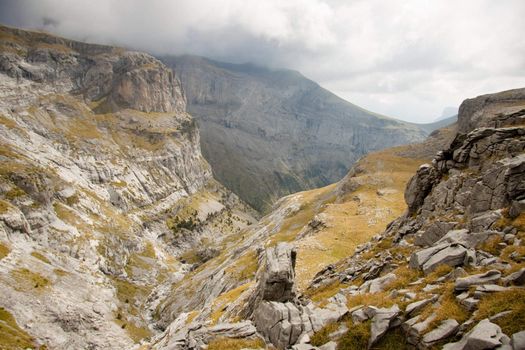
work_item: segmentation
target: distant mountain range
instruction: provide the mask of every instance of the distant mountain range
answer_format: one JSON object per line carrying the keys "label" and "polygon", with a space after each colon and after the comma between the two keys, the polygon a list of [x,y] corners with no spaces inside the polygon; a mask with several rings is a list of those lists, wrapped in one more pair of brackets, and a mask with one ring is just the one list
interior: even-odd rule
{"label": "distant mountain range", "polygon": [[159,58],[172,69],[180,80],[187,99],[188,112],[197,119],[200,128],[203,154],[210,163],[216,178],[256,209],[264,211],[278,198],[294,192],[326,185],[341,179],[356,160],[369,152],[397,145],[420,141],[429,133],[429,129],[373,113],[343,100],[297,72],[290,70],[273,70],[249,64],[237,64],[223,63],[200,57],[189,56]]}

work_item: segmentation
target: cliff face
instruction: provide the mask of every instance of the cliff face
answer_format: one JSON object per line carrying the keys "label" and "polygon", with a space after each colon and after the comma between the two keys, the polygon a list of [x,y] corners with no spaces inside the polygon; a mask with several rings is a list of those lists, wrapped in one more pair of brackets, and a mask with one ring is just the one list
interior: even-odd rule
{"label": "cliff face", "polygon": [[285,70],[274,71],[249,65],[238,65],[221,63],[197,57],[184,56],[161,58],[167,65],[173,68],[180,79],[188,101],[188,111],[197,119],[201,131],[203,154],[210,163],[217,178],[230,189],[256,208],[265,210],[279,197],[295,192],[327,185],[341,179],[347,172],[352,163],[366,153],[388,147],[422,140],[425,134],[416,126],[376,115],[344,101],[296,72]]}
{"label": "cliff face", "polygon": [[[0,305],[3,321],[9,320],[8,328],[0,328],[0,346],[30,347],[41,344],[51,349],[94,348],[115,349],[132,348],[134,343],[154,333],[149,320],[162,293],[162,285],[181,278],[192,268],[216,255],[215,245],[253,221],[250,209],[213,179],[210,167],[200,153],[199,134],[194,121],[185,111],[185,101],[180,84],[167,67],[149,55],[110,47],[80,43],[43,34],[0,27]],[[17,329],[17,336],[8,336],[10,329]]]}
{"label": "cliff face", "polygon": [[[179,295],[184,293],[185,298],[168,297],[158,306],[162,321],[167,327],[163,334],[153,340],[155,349],[181,349],[209,344],[211,348],[224,348],[231,344],[241,347],[252,347],[258,336],[279,349],[430,349],[521,349],[524,345],[525,228],[524,223],[525,171],[525,88],[466,100],[460,109],[458,125],[436,132],[422,144],[395,148],[367,155],[337,184],[284,197],[267,216],[246,230],[238,240],[230,241],[219,257],[212,259],[171,288]],[[429,154],[441,150],[429,163]]]}

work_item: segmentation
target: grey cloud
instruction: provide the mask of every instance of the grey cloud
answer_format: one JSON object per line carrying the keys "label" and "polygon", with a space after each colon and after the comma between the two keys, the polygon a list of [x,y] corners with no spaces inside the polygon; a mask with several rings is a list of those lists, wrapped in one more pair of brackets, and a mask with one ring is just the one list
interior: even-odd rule
{"label": "grey cloud", "polygon": [[6,24],[48,31],[76,39],[123,46],[147,51],[157,54],[197,54],[220,60],[240,63],[251,62],[272,67],[284,67],[297,70],[352,102],[374,111],[411,121],[430,121],[438,117],[445,106],[457,105],[462,99],[483,93],[518,87],[525,82],[525,41],[523,37],[525,26],[522,16],[525,11],[525,3],[521,0],[494,1],[490,0],[396,1],[370,0],[265,0],[197,0],[193,1],[171,0],[69,0],[0,0],[0,21]]}

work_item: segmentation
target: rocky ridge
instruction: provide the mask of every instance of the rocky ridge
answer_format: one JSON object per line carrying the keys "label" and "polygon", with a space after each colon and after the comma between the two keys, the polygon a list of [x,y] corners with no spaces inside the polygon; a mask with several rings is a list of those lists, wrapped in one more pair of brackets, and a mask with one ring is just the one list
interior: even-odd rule
{"label": "rocky ridge", "polygon": [[164,57],[160,59],[174,69],[181,82],[188,100],[188,110],[198,121],[202,137],[203,154],[210,163],[217,179],[255,208],[267,212],[278,198],[296,192],[328,185],[339,180],[346,174],[353,163],[367,153],[389,147],[423,140],[426,134],[416,125],[392,119],[372,113],[341,99],[295,71],[285,70],[272,70],[248,64],[231,64],[217,62],[199,57],[183,56],[179,57]]}
{"label": "rocky ridge", "polygon": [[[194,267],[217,255],[214,246],[254,221],[252,210],[214,180],[209,166],[201,155],[198,131],[192,118],[185,111],[185,101],[180,84],[169,69],[150,55],[111,47],[81,43],[44,34],[0,26],[0,275],[1,347],[23,348],[43,346],[52,349],[90,348],[118,349],[138,347],[137,343],[159,331],[153,327],[152,312],[163,292],[162,285],[181,279]],[[158,297],[147,299],[152,292]]]}

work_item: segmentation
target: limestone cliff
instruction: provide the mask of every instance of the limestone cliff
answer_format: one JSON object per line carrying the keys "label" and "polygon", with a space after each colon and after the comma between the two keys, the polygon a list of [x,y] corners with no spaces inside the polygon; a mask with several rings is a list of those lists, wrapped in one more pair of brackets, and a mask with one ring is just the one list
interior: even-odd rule
{"label": "limestone cliff", "polygon": [[421,141],[425,134],[417,126],[374,114],[341,99],[295,71],[266,69],[247,64],[239,65],[216,62],[198,57],[162,57],[164,62],[174,69],[181,82],[188,100],[188,110],[198,121],[202,137],[203,154],[210,163],[217,179],[257,209],[266,210],[279,198],[287,194],[328,185],[341,179],[356,160],[368,152],[398,145]]}
{"label": "limestone cliff", "polygon": [[199,134],[194,121],[185,111],[185,101],[180,84],[169,69],[151,55],[110,47],[81,43],[44,34],[0,27],[0,309],[2,317],[0,332],[0,348],[23,348],[46,345],[48,349],[126,349],[159,331],[152,327],[151,314],[163,294],[162,283],[172,284],[192,269],[218,254],[215,245],[254,221],[250,209],[213,179],[210,167],[200,153]]}
{"label": "limestone cliff", "polygon": [[[371,154],[360,160],[338,184],[285,197],[257,224],[247,228],[237,240],[228,242],[222,254],[206,263],[171,288],[185,298],[168,297],[159,306],[161,321],[168,328],[152,342],[155,349],[203,348],[208,344],[213,349],[235,344],[235,348],[252,347],[258,336],[279,349],[423,349],[521,349],[524,345],[524,334],[525,235],[524,216],[525,88],[466,100],[460,109],[458,125],[436,132],[424,144],[395,148]],[[441,149],[430,162],[429,154]]]}

